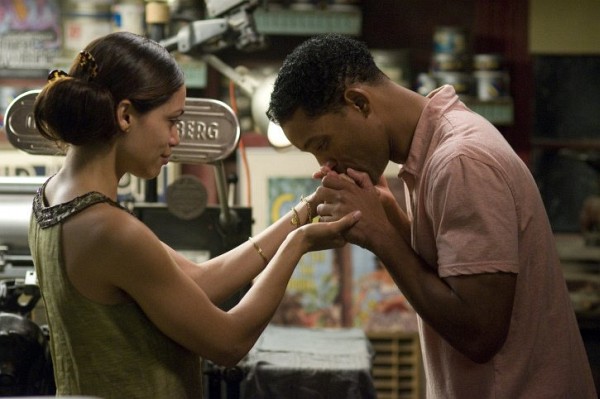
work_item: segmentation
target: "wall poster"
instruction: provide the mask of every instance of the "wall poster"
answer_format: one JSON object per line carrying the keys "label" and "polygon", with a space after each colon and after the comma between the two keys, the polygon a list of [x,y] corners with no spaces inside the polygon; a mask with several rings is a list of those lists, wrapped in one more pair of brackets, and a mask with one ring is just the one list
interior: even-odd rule
{"label": "wall poster", "polygon": [[[285,297],[273,320],[274,324],[317,328],[330,327],[359,327],[368,332],[416,331],[416,316],[413,310],[376,257],[370,252],[357,246],[349,244],[342,248],[306,254],[299,263],[288,285]],[[279,151],[263,147],[251,147],[246,149],[251,181],[244,179],[245,173],[239,173],[241,192],[250,192],[251,204],[240,204],[244,206],[252,206],[255,220],[252,233],[257,233],[284,215],[299,201],[301,196],[311,194],[321,182],[310,177],[319,168],[313,156],[296,150]],[[391,164],[385,172],[392,190],[402,187],[397,178],[398,165]]]}

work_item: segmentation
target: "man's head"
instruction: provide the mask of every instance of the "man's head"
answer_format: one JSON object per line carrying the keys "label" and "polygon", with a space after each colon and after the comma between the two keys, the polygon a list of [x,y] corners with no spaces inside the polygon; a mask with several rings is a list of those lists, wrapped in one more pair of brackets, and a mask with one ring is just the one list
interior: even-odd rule
{"label": "man's head", "polygon": [[344,90],[353,83],[375,83],[386,78],[376,65],[366,45],[354,39],[339,34],[328,34],[314,37],[301,44],[290,54],[286,57],[275,82],[267,114],[269,119],[281,125],[288,121],[299,108],[303,110],[307,116],[314,118],[327,113],[340,111],[344,105]]}
{"label": "man's head", "polygon": [[381,98],[386,95],[383,89],[390,81],[376,66],[368,49],[364,44],[346,36],[329,34],[312,38],[300,45],[286,58],[275,82],[269,109],[267,114],[271,120],[280,124],[290,142],[301,150],[312,153],[321,165],[326,165],[339,173],[345,173],[348,167],[368,173],[373,183],[377,181],[389,161],[389,140],[383,118],[383,107],[379,107],[379,113],[375,110],[374,101],[381,105]]}

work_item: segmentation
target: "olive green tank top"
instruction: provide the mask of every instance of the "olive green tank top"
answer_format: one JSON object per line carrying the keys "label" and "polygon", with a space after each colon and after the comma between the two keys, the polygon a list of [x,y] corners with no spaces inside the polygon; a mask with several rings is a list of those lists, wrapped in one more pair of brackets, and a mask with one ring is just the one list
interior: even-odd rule
{"label": "olive green tank top", "polygon": [[158,330],[134,302],[109,306],[96,303],[82,296],[70,282],[67,276],[61,253],[61,224],[71,216],[99,203],[107,203],[129,212],[107,197],[97,192],[91,192],[66,203],[50,207],[45,206],[44,195],[44,184],[35,195],[29,234],[29,243],[46,311],[50,333],[50,341],[58,395],[88,395],[108,399],[112,398],[145,399],[202,398],[202,371],[200,358],[175,342]]}

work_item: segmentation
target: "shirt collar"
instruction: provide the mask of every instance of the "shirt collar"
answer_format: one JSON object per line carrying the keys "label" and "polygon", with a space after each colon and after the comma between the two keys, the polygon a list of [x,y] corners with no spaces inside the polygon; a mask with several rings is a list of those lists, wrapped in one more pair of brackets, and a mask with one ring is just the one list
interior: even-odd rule
{"label": "shirt collar", "polygon": [[405,163],[400,169],[398,177],[402,177],[403,174],[410,174],[417,180],[426,160],[433,141],[435,137],[436,129],[439,125],[439,120],[449,108],[453,107],[456,103],[460,101],[452,85],[444,85],[426,95],[430,99],[424,108],[422,112],[414,132],[407,159]]}

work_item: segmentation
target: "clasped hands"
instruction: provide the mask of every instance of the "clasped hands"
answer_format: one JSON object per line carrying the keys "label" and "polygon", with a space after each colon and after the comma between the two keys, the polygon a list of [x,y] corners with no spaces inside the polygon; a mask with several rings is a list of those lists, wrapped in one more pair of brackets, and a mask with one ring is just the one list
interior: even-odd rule
{"label": "clasped hands", "polygon": [[361,172],[348,168],[345,174],[339,174],[327,166],[322,166],[320,170],[314,173],[312,177],[321,179],[321,186],[317,188],[314,198],[319,200],[316,210],[320,221],[327,222],[338,220],[351,212],[360,211],[362,216],[358,222],[345,232],[344,237],[348,242],[361,246],[372,251],[377,241],[389,236],[391,232],[400,232],[403,238],[410,238],[410,228],[408,219],[396,201],[387,184],[386,178],[382,176],[375,186],[367,173]]}

